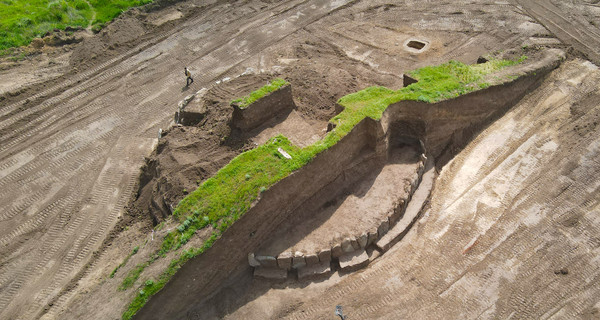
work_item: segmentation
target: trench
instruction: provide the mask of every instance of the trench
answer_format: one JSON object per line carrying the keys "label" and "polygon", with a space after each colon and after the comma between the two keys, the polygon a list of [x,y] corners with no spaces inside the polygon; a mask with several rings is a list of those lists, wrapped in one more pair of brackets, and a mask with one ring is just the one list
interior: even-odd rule
{"label": "trench", "polygon": [[[435,178],[435,167],[440,168],[449,161],[480,131],[507,111],[526,94],[539,85],[547,73],[559,65],[558,60],[549,59],[533,71],[512,81],[434,104],[415,101],[403,101],[390,105],[379,120],[364,118],[339,142],[316,156],[310,163],[267,189],[249,211],[223,233],[222,237],[209,250],[185,264],[162,290],[157,293],[134,318],[139,319],[157,319],[166,317],[182,318],[191,310],[213,310],[214,316],[220,317],[241,304],[235,297],[244,295],[256,285],[252,277],[286,281],[284,286],[296,286],[298,280],[326,277],[336,270],[351,272],[367,265],[400,240],[416,220],[432,189]],[[271,289],[270,281],[264,281],[257,291]]]}

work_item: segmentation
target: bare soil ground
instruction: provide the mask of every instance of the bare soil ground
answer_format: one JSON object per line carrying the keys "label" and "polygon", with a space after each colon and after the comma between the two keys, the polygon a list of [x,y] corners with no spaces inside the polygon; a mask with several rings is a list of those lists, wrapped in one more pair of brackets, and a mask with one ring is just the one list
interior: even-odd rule
{"label": "bare soil ground", "polygon": [[[0,70],[0,287],[0,319],[117,319],[138,290],[116,291],[125,274],[151,252],[166,229],[152,234],[151,225],[165,217],[152,207],[152,199],[164,198],[166,207],[174,206],[186,193],[254,142],[231,137],[227,124],[230,117],[229,99],[246,94],[277,74],[292,83],[298,109],[295,122],[310,124],[312,138],[333,114],[336,99],[372,84],[400,88],[402,72],[454,59],[473,64],[481,54],[533,43],[564,47],[550,32],[519,8],[502,1],[403,2],[377,1],[163,1],[149,10],[133,9],[99,34],[71,47],[47,48],[20,62],[3,61]],[[322,283],[272,286],[241,275],[235,286],[223,286],[220,303],[199,302],[189,318],[331,318],[335,304],[343,304],[353,318],[464,317],[507,317],[513,311],[521,317],[590,316],[597,314],[596,259],[597,168],[597,70],[581,61],[574,61],[555,73],[546,85],[486,132],[443,171],[426,218],[394,250],[395,254],[354,275],[335,275]],[[168,128],[179,100],[203,87],[211,88],[215,81],[247,72],[254,74],[211,89],[213,105],[202,126],[171,129],[147,161],[157,141],[158,128]],[[428,42],[428,48],[420,54],[406,49],[403,44],[412,37]],[[112,279],[107,276],[137,244],[143,247]],[[185,65],[193,70],[195,83],[186,89],[182,70]],[[147,165],[141,184],[136,187],[140,166]],[[557,24],[570,31],[569,20]]]}
{"label": "bare soil ground", "polygon": [[539,1],[523,0],[513,0],[516,4],[521,5],[523,9],[547,28],[563,42],[571,45],[585,56],[596,64],[600,64],[600,6],[592,1],[575,1],[571,2],[543,0]]}

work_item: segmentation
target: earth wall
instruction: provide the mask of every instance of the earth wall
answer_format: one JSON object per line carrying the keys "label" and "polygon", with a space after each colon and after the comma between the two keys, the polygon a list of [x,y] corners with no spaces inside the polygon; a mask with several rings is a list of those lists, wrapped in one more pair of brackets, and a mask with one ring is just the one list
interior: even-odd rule
{"label": "earth wall", "polygon": [[236,105],[232,105],[234,109],[232,116],[232,126],[243,131],[249,131],[258,127],[264,124],[275,117],[288,113],[297,108],[293,100],[291,85],[288,84],[250,104],[245,108],[241,108]]}

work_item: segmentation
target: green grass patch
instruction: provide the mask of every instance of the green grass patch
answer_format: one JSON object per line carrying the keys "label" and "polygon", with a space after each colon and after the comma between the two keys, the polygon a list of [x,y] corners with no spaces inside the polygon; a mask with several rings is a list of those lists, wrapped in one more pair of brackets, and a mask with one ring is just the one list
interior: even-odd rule
{"label": "green grass patch", "polygon": [[89,0],[90,5],[82,0],[0,0],[0,53],[7,54],[9,48],[28,45],[33,38],[42,36],[52,29],[63,29],[68,26],[75,27],[79,26],[84,28],[90,25],[102,25],[110,21],[129,8],[149,3],[154,0]]}
{"label": "green grass patch", "polygon": [[[150,297],[163,288],[174,274],[189,260],[210,248],[220,235],[220,231],[215,231],[208,240],[206,240],[200,248],[192,248],[181,253],[178,259],[173,259],[166,270],[160,275],[157,281],[150,279],[145,281],[143,286],[125,311],[122,316],[122,320],[129,320],[143,307]],[[137,275],[139,278],[139,273]]]}
{"label": "green grass patch", "polygon": [[[150,296],[162,288],[170,278],[185,262],[209,248],[228,227],[245,214],[259,195],[271,186],[308,163],[319,153],[334,145],[366,117],[378,120],[389,105],[404,100],[422,101],[430,103],[437,102],[488,87],[485,76],[508,66],[518,64],[522,59],[516,61],[504,60],[491,60],[484,64],[468,65],[453,61],[437,66],[423,68],[410,73],[418,82],[399,90],[393,90],[382,87],[371,87],[343,97],[338,101],[345,109],[331,120],[337,126],[321,140],[310,146],[302,148],[293,145],[286,137],[279,135],[255,149],[240,154],[181,201],[173,212],[173,217],[181,223],[177,228],[166,235],[160,249],[153,258],[163,256],[187,243],[196,231],[210,225],[216,228],[211,238],[204,243],[201,248],[194,248],[184,251],[179,258],[172,261],[170,266],[161,276],[159,280],[144,288],[136,297],[123,315],[123,319],[130,319],[146,302]],[[132,278],[128,282],[134,283],[141,273],[137,268],[131,271]],[[292,159],[286,159],[276,149],[281,148],[291,155]]]}
{"label": "green grass patch", "polygon": [[288,82],[280,78],[276,78],[271,81],[261,88],[251,93],[247,96],[233,100],[232,103],[238,105],[242,110],[248,106],[252,103],[259,99],[276,90],[288,84]]}
{"label": "green grass patch", "polygon": [[136,246],[128,256],[110,273],[109,277],[112,278],[113,278],[120,268],[127,264],[127,263],[131,257],[137,253],[139,249],[139,246]]}

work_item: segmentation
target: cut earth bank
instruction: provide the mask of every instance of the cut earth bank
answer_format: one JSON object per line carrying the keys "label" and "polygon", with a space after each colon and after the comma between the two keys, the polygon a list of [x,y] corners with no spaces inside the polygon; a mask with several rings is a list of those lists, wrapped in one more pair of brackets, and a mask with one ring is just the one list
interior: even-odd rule
{"label": "cut earth bank", "polygon": [[[76,52],[63,52],[64,58],[41,55],[48,62],[58,62],[60,78],[35,60],[27,59],[17,68],[1,68],[0,83],[18,86],[8,94],[3,90],[8,114],[2,117],[2,204],[2,233],[6,234],[0,266],[0,318],[45,319],[119,318],[133,297],[137,295],[147,279],[155,279],[160,273],[157,267],[168,265],[171,257],[155,262],[130,289],[123,291],[117,289],[128,272],[146,259],[172,225],[154,229],[147,214],[121,209],[131,195],[143,156],[150,153],[159,128],[166,128],[178,102],[190,93],[181,90],[181,67],[183,62],[197,72],[192,91],[227,77],[234,77],[251,68],[257,73],[278,73],[294,84],[294,98],[300,114],[321,134],[333,114],[334,104],[340,97],[372,85],[401,88],[401,74],[410,70],[455,59],[470,64],[487,52],[528,45],[531,50],[539,45],[565,48],[557,39],[521,9],[505,1],[459,1],[431,3],[420,1],[238,1],[188,0],[146,16],[125,14],[122,21],[78,45]],[[166,204],[174,207],[184,196],[186,190],[194,190],[201,181],[213,175],[243,149],[220,139],[229,134],[227,123],[230,116],[229,101],[264,84],[260,75],[246,78],[248,90],[229,87],[233,81],[219,87],[218,106],[212,104],[203,127],[181,127],[170,131],[160,155],[160,181],[167,176]],[[417,55],[407,51],[403,45],[408,38],[424,40],[429,45]],[[141,36],[138,26],[148,26],[178,14],[185,15]],[[140,249],[123,265],[124,258],[135,252],[136,246]],[[43,82],[30,88],[32,78]],[[188,15],[185,7],[195,10],[196,14]]]}
{"label": "cut earth bank", "polygon": [[248,271],[233,277],[211,298],[197,302],[187,315],[186,319],[334,319],[335,305],[342,305],[345,315],[354,319],[543,319],[596,319],[598,314],[600,265],[599,254],[600,164],[597,160],[600,153],[600,69],[588,61],[570,58],[548,76],[540,86],[522,99],[503,116],[484,129],[440,171],[424,214],[400,242],[359,272],[346,273],[338,272],[320,282],[300,282],[289,280],[281,284],[254,279]]}
{"label": "cut earth bank", "polygon": [[[167,285],[152,298],[147,306],[141,310],[137,317],[143,319],[183,316],[192,302],[205,297],[215,290],[231,273],[248,267],[244,262],[249,252],[253,252],[266,242],[278,227],[285,228],[286,220],[294,214],[296,209],[309,201],[314,195],[335,183],[339,184],[338,190],[342,190],[353,182],[350,178],[345,183],[344,172],[350,168],[359,169],[351,178],[360,177],[372,172],[365,168],[382,167],[400,144],[408,144],[434,158],[440,159],[437,165],[441,166],[451,159],[478,130],[500,116],[529,91],[536,87],[547,73],[558,65],[564,57],[559,50],[547,50],[541,57],[528,60],[522,65],[510,67],[487,76],[481,87],[491,86],[485,89],[443,102],[428,104],[417,102],[404,101],[393,104],[381,115],[379,121],[366,118],[350,128],[347,135],[336,144],[321,153],[302,169],[263,192],[257,202],[231,227],[222,229],[223,233],[213,246],[197,257],[184,264]],[[404,206],[400,206],[391,214],[385,213],[382,220],[388,223],[402,217]],[[352,95],[339,101],[348,109],[352,104]],[[293,157],[302,155],[292,148],[287,150]],[[331,132],[341,131],[343,121]],[[387,230],[379,228],[382,237]],[[284,143],[282,147],[293,147],[288,143]],[[339,114],[333,122],[342,119]],[[276,139],[267,144],[277,144]],[[336,163],[336,167],[331,167],[331,163]],[[437,97],[442,100],[448,97]]]}

